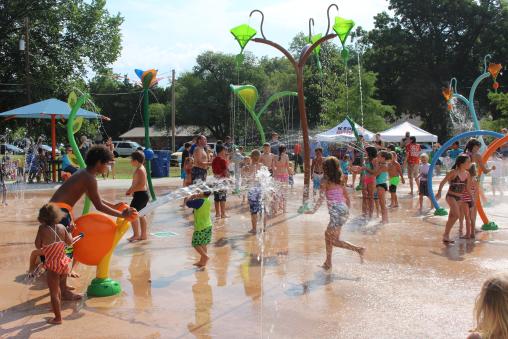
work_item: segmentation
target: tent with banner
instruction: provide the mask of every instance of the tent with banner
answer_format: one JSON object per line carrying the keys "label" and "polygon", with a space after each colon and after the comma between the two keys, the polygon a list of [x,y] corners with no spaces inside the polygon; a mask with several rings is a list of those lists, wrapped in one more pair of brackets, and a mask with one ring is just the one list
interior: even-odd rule
{"label": "tent with banner", "polygon": [[406,121],[400,124],[390,128],[385,131],[380,132],[381,140],[385,142],[401,142],[402,139],[405,138],[406,132],[409,132],[411,137],[412,136],[416,137],[416,141],[420,143],[424,142],[433,143],[438,142],[438,137]]}
{"label": "tent with banner", "polygon": [[[343,119],[345,120],[333,128],[327,131],[320,133],[315,136],[315,140],[322,142],[330,142],[328,143],[337,142],[355,142],[355,137],[351,125],[347,119]],[[366,129],[355,123],[355,127],[359,134],[364,136],[365,140],[369,141],[374,139],[374,134]]]}

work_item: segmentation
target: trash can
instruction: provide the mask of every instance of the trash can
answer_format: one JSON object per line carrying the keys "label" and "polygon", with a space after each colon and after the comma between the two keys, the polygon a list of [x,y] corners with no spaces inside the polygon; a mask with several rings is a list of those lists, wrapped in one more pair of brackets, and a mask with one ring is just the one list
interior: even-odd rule
{"label": "trash can", "polygon": [[154,150],[154,156],[151,162],[151,174],[153,178],[168,177],[170,170],[170,150]]}

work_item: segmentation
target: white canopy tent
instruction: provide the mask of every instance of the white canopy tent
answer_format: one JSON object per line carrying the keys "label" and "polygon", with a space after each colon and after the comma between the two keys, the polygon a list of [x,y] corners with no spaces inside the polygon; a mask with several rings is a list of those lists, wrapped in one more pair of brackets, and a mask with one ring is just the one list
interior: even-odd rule
{"label": "white canopy tent", "polygon": [[[327,131],[320,133],[316,135],[315,139],[320,142],[351,142],[355,141],[355,136],[352,129],[351,125],[347,119],[344,119],[344,121],[333,128]],[[364,136],[365,140],[369,141],[374,139],[374,133],[367,130],[359,125],[355,123],[355,127],[359,134]]]}
{"label": "white canopy tent", "polygon": [[380,133],[382,141],[387,142],[400,142],[405,136],[407,131],[412,136],[416,137],[416,142],[427,142],[434,143],[438,141],[438,137],[406,121],[400,124]]}

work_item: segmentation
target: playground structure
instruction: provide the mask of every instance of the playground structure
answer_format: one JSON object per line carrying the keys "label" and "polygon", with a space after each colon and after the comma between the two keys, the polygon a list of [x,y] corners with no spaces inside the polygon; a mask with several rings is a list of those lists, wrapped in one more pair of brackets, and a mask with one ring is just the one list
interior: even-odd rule
{"label": "playground structure", "polygon": [[[245,23],[230,30],[240,46],[241,50],[237,58],[237,64],[243,60],[242,53],[249,41],[270,46],[280,51],[288,60],[295,70],[297,81],[298,104],[303,140],[304,179],[303,202],[307,201],[309,197],[310,175],[310,150],[309,133],[305,102],[304,88],[303,84],[304,78],[304,68],[308,59],[319,46],[324,42],[338,37],[343,47],[341,54],[346,62],[350,52],[345,47],[345,43],[351,30],[354,26],[354,21],[335,16],[335,23],[332,27],[335,33],[330,33],[330,11],[333,6],[338,12],[338,6],[332,3],[327,10],[327,14],[328,24],[326,32],[323,37],[318,38],[317,35],[310,39],[310,43],[305,46],[297,60],[293,57],[289,51],[277,43],[267,39],[263,31],[264,15],[262,11],[256,9],[250,12],[249,17],[258,12],[261,16],[260,31],[262,38],[255,38],[257,31]],[[310,27],[310,22],[315,22],[309,20],[309,29]]]}

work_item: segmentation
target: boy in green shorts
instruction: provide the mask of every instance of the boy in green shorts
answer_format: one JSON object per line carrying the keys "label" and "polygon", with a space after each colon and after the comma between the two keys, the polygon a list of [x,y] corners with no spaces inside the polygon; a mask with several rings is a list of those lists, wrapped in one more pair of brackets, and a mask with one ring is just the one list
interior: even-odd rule
{"label": "boy in green shorts", "polygon": [[194,232],[192,238],[192,245],[201,256],[199,261],[193,264],[200,268],[204,267],[209,259],[207,255],[207,245],[211,242],[212,234],[211,203],[209,197],[211,194],[210,190],[205,192],[193,195],[186,200],[186,204],[189,208],[193,208],[194,220]]}
{"label": "boy in green shorts", "polygon": [[393,151],[391,152],[392,158],[388,165],[389,183],[389,190],[391,197],[391,202],[389,206],[394,208],[399,207],[398,202],[397,193],[397,186],[400,184],[401,180],[404,185],[405,181],[403,175],[401,166],[397,160],[397,153]]}

